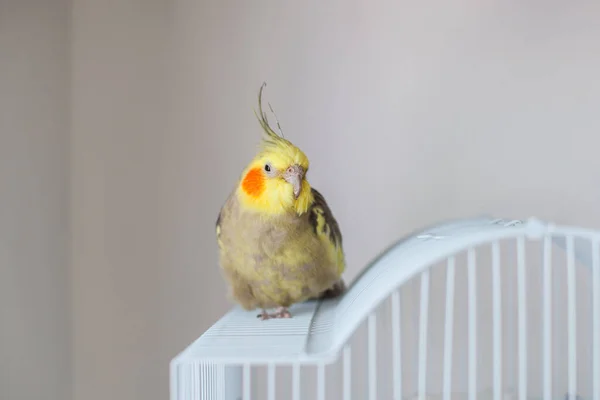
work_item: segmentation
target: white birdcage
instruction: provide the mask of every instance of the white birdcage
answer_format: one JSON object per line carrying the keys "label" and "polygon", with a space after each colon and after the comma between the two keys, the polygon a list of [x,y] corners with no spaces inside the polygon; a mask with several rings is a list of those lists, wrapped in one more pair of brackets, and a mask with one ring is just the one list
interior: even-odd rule
{"label": "white birdcage", "polygon": [[517,221],[477,218],[442,224],[425,230],[395,244],[373,262],[342,297],[332,300],[307,302],[291,307],[293,318],[262,321],[256,317],[257,313],[234,308],[174,359],[170,367],[171,400],[259,400],[442,399],[600,399],[600,232],[546,223],[535,219]]}

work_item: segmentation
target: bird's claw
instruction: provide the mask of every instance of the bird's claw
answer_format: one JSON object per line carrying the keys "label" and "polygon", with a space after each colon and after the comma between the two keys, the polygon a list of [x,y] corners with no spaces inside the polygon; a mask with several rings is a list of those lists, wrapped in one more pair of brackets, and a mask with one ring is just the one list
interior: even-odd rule
{"label": "bird's claw", "polygon": [[275,314],[278,318],[291,318],[291,313],[286,309],[288,308],[280,307]]}
{"label": "bird's claw", "polygon": [[287,308],[283,307],[279,307],[274,313],[270,314],[265,311],[267,310],[263,310],[259,315],[258,313],[257,318],[259,318],[262,320],[273,319],[286,318],[290,318],[292,317],[290,312],[289,312]]}
{"label": "bird's claw", "polygon": [[269,314],[264,310],[259,314],[258,313],[257,318],[259,318],[264,321],[271,318],[270,314]]}

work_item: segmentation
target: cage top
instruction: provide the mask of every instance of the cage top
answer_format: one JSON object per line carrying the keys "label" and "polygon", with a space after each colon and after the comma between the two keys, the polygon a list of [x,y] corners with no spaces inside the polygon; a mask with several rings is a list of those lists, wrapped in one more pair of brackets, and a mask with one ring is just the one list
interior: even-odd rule
{"label": "cage top", "polygon": [[[336,299],[321,301],[311,301],[294,305],[290,309],[293,319],[275,319],[263,321],[257,318],[257,311],[247,312],[238,307],[233,308],[174,359],[173,363],[201,362],[227,364],[240,364],[297,363],[302,364],[329,363],[337,358],[343,346],[360,324],[379,303],[405,282],[429,266],[463,249],[492,241],[522,235],[535,238],[557,231],[565,230],[533,218],[526,221],[497,219],[485,217],[452,221],[436,225],[412,234],[394,244],[375,259],[353,283],[344,295]],[[574,229],[574,234],[597,235],[597,232]]]}

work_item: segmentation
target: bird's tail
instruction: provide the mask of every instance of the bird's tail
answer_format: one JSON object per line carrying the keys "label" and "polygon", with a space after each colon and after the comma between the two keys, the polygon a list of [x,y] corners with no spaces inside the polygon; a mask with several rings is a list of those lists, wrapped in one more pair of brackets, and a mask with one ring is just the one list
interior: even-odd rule
{"label": "bird's tail", "polygon": [[342,295],[346,290],[346,285],[343,279],[341,278],[333,284],[330,288],[324,291],[313,299],[319,300],[324,299],[330,299],[335,298]]}

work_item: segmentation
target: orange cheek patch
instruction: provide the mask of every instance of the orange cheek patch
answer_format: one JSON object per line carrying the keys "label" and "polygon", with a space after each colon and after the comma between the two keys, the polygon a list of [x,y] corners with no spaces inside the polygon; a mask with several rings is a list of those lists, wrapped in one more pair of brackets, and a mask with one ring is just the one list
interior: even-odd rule
{"label": "orange cheek patch", "polygon": [[265,183],[263,174],[261,168],[254,168],[249,171],[244,178],[242,182],[242,188],[247,195],[254,197],[258,197],[262,194],[265,189]]}

